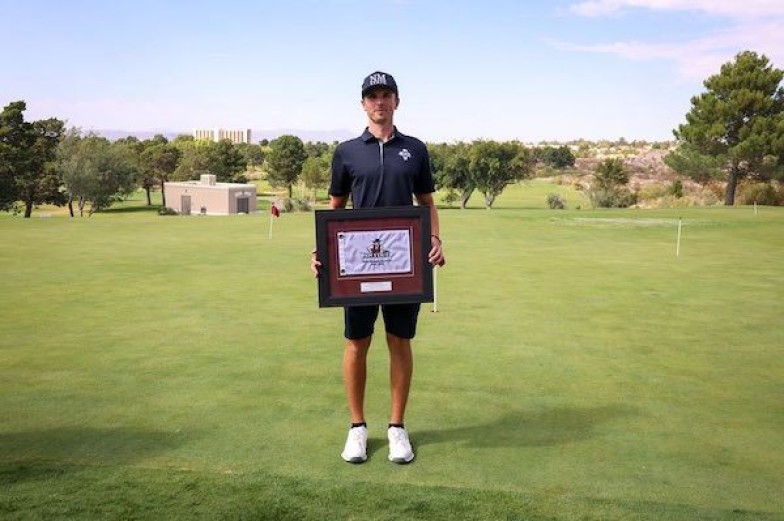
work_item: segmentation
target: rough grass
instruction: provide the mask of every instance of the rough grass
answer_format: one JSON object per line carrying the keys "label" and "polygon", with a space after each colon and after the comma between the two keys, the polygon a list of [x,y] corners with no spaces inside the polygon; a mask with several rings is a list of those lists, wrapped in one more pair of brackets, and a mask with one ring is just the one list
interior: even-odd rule
{"label": "rough grass", "polygon": [[[143,211],[117,212],[80,219],[0,218],[0,270],[0,515],[3,519],[165,519],[780,519],[784,517],[783,384],[784,214],[780,209],[714,208],[675,210],[543,210],[550,186],[533,183],[507,191],[494,209],[443,210],[441,228],[450,264],[439,272],[439,313],[424,307],[416,348],[417,366],[408,422],[418,455],[414,464],[400,468],[387,463],[384,431],[388,407],[386,348],[376,345],[371,357],[367,408],[371,431],[370,460],[363,466],[347,466],[338,457],[347,425],[340,374],[341,311],[317,309],[316,287],[307,270],[314,215],[288,213],[275,221],[273,240],[267,239],[268,216],[164,218]],[[684,217],[681,257],[675,258],[676,222]]]}

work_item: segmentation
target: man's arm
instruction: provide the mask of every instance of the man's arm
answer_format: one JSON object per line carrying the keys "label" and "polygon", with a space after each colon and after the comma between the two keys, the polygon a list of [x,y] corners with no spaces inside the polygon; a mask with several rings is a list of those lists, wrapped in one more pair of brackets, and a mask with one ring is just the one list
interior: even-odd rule
{"label": "man's arm", "polygon": [[427,193],[423,194],[414,194],[420,206],[425,206],[429,208],[431,224],[431,249],[428,260],[433,265],[443,266],[446,261],[443,251],[443,247],[440,235],[440,229],[438,211],[434,201],[432,193]]}

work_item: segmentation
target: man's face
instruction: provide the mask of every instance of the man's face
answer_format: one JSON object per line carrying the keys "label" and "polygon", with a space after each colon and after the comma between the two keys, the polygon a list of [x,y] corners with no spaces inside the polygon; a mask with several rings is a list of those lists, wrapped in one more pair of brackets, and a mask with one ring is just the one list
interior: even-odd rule
{"label": "man's face", "polygon": [[362,99],[362,106],[368,117],[373,123],[380,124],[388,123],[392,121],[394,112],[397,108],[399,104],[399,99],[395,93],[391,90],[386,88],[377,88],[368,92]]}

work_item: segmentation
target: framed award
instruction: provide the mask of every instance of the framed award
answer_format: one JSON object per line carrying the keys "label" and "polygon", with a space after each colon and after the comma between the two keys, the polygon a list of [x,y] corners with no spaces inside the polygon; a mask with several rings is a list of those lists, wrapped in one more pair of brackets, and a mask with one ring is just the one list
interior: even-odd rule
{"label": "framed award", "polygon": [[319,210],[315,212],[317,255],[321,265],[318,281],[319,307],[433,302],[432,265],[427,261],[430,248],[430,215],[428,207],[408,206],[364,209]]}

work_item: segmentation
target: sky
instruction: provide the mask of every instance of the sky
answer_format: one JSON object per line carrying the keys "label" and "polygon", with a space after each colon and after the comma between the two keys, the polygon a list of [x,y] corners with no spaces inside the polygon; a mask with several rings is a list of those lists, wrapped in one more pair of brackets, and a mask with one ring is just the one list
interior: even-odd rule
{"label": "sky", "polygon": [[0,105],[21,99],[27,102],[26,120],[56,117],[82,129],[185,132],[198,128],[295,129],[360,133],[366,121],[360,106],[360,86],[365,75],[378,70],[393,74],[399,84],[401,103],[394,120],[400,131],[430,142],[518,139],[525,142],[614,139],[670,140],[691,106],[690,98],[704,91],[703,82],[744,49],[766,55],[774,67],[784,68],[784,0],[320,0],[143,0],[119,2],[102,0],[0,0]]}

